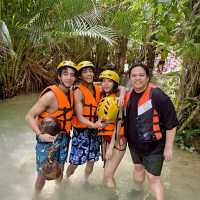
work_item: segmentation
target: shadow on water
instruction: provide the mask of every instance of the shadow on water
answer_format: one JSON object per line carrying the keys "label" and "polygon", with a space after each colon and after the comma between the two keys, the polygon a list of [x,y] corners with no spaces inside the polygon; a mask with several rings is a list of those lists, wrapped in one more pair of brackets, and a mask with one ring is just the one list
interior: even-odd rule
{"label": "shadow on water", "polygon": [[[9,100],[7,100],[0,104],[0,156],[1,160],[0,169],[0,199],[5,200],[14,200],[18,199],[23,200],[29,200],[33,199],[33,184],[36,176],[35,163],[35,150],[34,152],[35,141],[34,136],[26,125],[24,119],[25,114],[36,99],[38,95],[31,95],[29,96],[19,96]],[[154,200],[150,194],[146,183],[143,191],[140,192],[136,191],[132,178],[132,169],[133,167],[128,150],[116,174],[117,188],[115,192],[106,188],[102,184],[102,162],[98,162],[95,166],[94,171],[90,179],[90,183],[85,185],[81,184],[81,178],[83,175],[84,167],[79,167],[69,183],[64,183],[59,186],[53,181],[48,181],[38,200],[63,200],[67,199],[74,200],[129,200]],[[185,152],[176,149],[174,155],[174,161],[164,164],[162,175],[163,183],[164,183],[166,200],[195,200],[199,199],[200,193],[199,187],[200,185],[200,156],[198,155]]]}

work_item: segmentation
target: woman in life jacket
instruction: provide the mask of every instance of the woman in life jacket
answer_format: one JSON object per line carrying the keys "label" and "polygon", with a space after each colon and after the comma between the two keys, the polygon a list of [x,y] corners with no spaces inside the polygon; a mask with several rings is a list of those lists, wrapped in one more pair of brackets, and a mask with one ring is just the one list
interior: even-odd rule
{"label": "woman in life jacket", "polygon": [[126,140],[124,136],[124,128],[122,118],[122,107],[120,107],[117,98],[119,95],[119,91],[118,87],[119,83],[119,77],[117,73],[111,70],[106,70],[101,73],[99,77],[102,82],[101,87],[102,85],[102,97],[97,109],[97,114],[99,119],[101,119],[104,124],[103,128],[99,130],[98,134],[102,137],[102,157],[104,161],[104,182],[106,186],[111,188],[115,188],[116,186],[114,175],[125,153],[126,147]]}

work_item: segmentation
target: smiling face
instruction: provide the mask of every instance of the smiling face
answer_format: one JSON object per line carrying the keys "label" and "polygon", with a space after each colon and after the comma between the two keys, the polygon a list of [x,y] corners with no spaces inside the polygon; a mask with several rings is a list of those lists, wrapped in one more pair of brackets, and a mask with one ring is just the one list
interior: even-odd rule
{"label": "smiling face", "polygon": [[107,94],[111,93],[111,91],[112,91],[114,87],[114,83],[111,79],[103,78],[102,81],[102,87],[103,91]]}
{"label": "smiling face", "polygon": [[90,67],[86,67],[82,69],[81,72],[81,79],[87,83],[92,83],[93,81],[94,76],[94,72],[92,68]]}
{"label": "smiling face", "polygon": [[58,78],[61,84],[62,83],[66,88],[67,86],[67,88],[72,86],[74,83],[76,78],[75,74],[75,70],[69,67],[67,67],[63,69],[62,70],[60,75],[58,75]]}
{"label": "smiling face", "polygon": [[144,91],[149,81],[149,76],[147,76],[147,74],[143,67],[139,66],[137,66],[133,68],[130,73],[130,81],[132,86],[135,91],[139,93]]}

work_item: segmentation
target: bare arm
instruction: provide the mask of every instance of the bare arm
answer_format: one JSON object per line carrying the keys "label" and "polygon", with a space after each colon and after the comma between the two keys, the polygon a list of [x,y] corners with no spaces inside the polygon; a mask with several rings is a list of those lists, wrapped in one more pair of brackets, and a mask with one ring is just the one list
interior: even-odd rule
{"label": "bare arm", "polygon": [[[52,91],[48,92],[38,99],[38,100],[34,105],[28,112],[26,115],[25,119],[30,128],[33,130],[37,137],[38,136],[42,133],[41,132],[38,125],[37,118],[42,112],[47,111],[51,108],[53,103],[56,102],[55,96],[54,95]],[[53,135],[52,138],[49,137],[50,140],[54,139]],[[46,139],[48,140],[47,137]]]}
{"label": "bare arm", "polygon": [[83,106],[82,102],[83,100],[83,96],[80,90],[78,89],[74,92],[75,98],[75,109],[78,120],[82,123],[86,125],[90,128],[98,128],[102,125],[100,124],[99,123],[99,122],[94,123],[90,121],[86,118],[84,117],[82,113],[83,111]]}
{"label": "bare arm", "polygon": [[176,127],[170,130],[167,130],[166,133],[166,139],[164,153],[164,157],[166,161],[168,161],[172,160],[173,154],[173,145],[176,132]]}
{"label": "bare arm", "polygon": [[107,160],[111,159],[115,143],[117,137],[118,140],[119,136],[120,130],[122,122],[122,108],[120,108],[120,111],[118,116],[119,120],[117,120],[117,123],[115,125],[111,140],[110,144],[109,145],[108,149],[106,153],[106,158]]}
{"label": "bare arm", "polygon": [[120,85],[119,86],[118,88],[120,93],[119,95],[119,99],[118,102],[119,100],[119,105],[122,106],[124,105],[124,99],[126,91],[126,88]]}

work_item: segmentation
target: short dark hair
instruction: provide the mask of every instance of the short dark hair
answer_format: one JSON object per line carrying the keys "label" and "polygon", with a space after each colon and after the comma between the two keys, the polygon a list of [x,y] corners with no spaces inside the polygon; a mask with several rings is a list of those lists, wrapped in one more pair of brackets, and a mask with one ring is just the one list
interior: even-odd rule
{"label": "short dark hair", "polygon": [[149,67],[146,65],[142,63],[134,63],[136,64],[132,64],[128,72],[130,78],[130,75],[133,68],[138,67],[142,67],[146,73],[146,74],[149,78],[150,74]]}
{"label": "short dark hair", "polygon": [[69,66],[66,66],[62,67],[57,70],[57,73],[60,77],[61,75],[63,70],[67,70],[65,69],[70,68],[75,72],[75,76],[77,76],[77,71],[73,68]]}
{"label": "short dark hair", "polygon": [[114,84],[112,90],[113,93],[117,93],[119,91],[118,87],[118,83],[117,83],[114,81],[113,80]]}
{"label": "short dark hair", "polygon": [[95,73],[95,69],[94,68],[90,66],[87,66],[78,71],[78,76],[81,76],[83,69],[90,68],[88,69],[92,69],[93,73]]}

